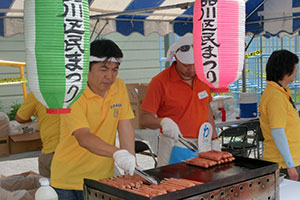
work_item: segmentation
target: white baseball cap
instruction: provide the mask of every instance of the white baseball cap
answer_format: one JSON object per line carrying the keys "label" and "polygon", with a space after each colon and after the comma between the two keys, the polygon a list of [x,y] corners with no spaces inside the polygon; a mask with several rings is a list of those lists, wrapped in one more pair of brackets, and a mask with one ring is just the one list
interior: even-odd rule
{"label": "white baseball cap", "polygon": [[167,53],[167,61],[171,61],[174,55],[175,56],[176,54],[177,59],[184,64],[194,64],[193,45],[193,37],[190,35],[189,35],[181,38],[177,41],[171,45]]}

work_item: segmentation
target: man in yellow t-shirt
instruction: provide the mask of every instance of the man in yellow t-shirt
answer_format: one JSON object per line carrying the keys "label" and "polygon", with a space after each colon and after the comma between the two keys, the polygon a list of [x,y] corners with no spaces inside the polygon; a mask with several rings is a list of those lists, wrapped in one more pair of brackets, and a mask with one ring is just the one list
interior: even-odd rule
{"label": "man in yellow t-shirt", "polygon": [[291,93],[288,86],[295,78],[297,71],[297,67],[296,65],[299,61],[298,57],[294,54],[286,50],[279,50],[273,52],[270,57],[266,66],[267,80],[267,85],[262,96],[261,97],[259,109],[260,113],[260,123],[264,139],[264,143],[263,159],[268,161],[277,162],[281,172],[286,174],[289,179],[300,181],[300,153],[299,149],[300,143],[300,120],[295,106],[292,100]]}
{"label": "man in yellow t-shirt", "polygon": [[[91,45],[90,67],[88,77],[88,86],[80,97],[71,107],[71,113],[67,114],[61,115],[61,133],[60,142],[56,150],[51,168],[51,186],[54,187],[58,195],[59,199],[70,199],[79,200],[83,199],[83,179],[85,178],[97,180],[112,177],[114,170],[114,160],[121,169],[130,174],[133,174],[136,163],[134,148],[134,131],[130,121],[134,116],[131,109],[126,87],[122,79],[116,78],[123,53],[113,41],[109,40],[96,40]],[[115,147],[116,132],[118,129],[120,144],[120,148]]]}
{"label": "man in yellow t-shirt", "polygon": [[40,129],[40,133],[41,139],[43,144],[42,153],[39,157],[38,162],[39,171],[40,175],[45,177],[50,178],[50,171],[51,163],[55,149],[59,141],[60,125],[60,118],[58,114],[46,114],[46,107],[39,102],[35,97],[32,92],[30,92],[22,105],[15,116],[15,120],[20,123],[24,123],[31,122],[31,116],[35,115],[39,123]]}

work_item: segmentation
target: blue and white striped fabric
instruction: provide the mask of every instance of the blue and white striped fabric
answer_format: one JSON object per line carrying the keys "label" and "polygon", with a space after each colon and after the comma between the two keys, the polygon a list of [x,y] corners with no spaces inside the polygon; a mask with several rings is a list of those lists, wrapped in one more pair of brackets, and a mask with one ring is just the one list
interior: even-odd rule
{"label": "blue and white striped fabric", "polygon": [[[124,35],[129,35],[135,31],[146,36],[155,32],[162,36],[171,33],[175,33],[180,36],[191,33],[193,28],[192,20],[193,14],[193,4],[194,0],[89,0],[91,21],[91,32],[95,32],[104,35],[114,32],[118,32]],[[264,2],[264,0],[248,0],[246,4],[246,31],[248,35],[253,35],[260,23],[262,24],[258,31],[258,35],[271,36],[276,35],[280,37],[286,34],[292,35],[299,34],[300,28],[300,0],[268,0]],[[0,36],[8,37],[18,33],[23,33],[23,10],[24,0],[1,0],[0,7]],[[180,7],[169,9],[160,9],[167,6],[170,7],[180,4]],[[100,16],[99,21],[95,27],[97,21],[96,16]],[[147,12],[140,12],[144,9],[148,9]],[[110,13],[118,13],[113,15]]]}
{"label": "blue and white striped fabric", "polygon": [[[259,35],[263,35],[266,37],[276,36],[281,37],[285,35],[289,35],[291,36],[300,34],[300,0],[258,0],[254,1],[249,0],[246,5],[246,11],[247,15],[246,24],[246,32],[251,35],[256,31],[260,24],[262,24],[257,33]],[[253,8],[258,8],[253,14]]]}

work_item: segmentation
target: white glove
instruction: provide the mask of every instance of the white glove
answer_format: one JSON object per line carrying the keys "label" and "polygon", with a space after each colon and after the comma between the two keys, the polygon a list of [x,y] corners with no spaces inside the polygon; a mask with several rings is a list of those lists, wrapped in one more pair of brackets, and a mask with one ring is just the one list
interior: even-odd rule
{"label": "white glove", "polygon": [[162,132],[163,130],[164,135],[175,140],[176,141],[178,141],[178,137],[179,135],[183,136],[182,135],[179,129],[179,128],[175,122],[171,119],[166,117],[167,118],[163,118],[160,123],[162,127]]}
{"label": "white glove", "polygon": [[126,150],[124,149],[123,149],[116,151],[113,155],[113,157],[117,165],[123,170],[133,176],[136,165],[136,160],[135,156],[130,153]]}

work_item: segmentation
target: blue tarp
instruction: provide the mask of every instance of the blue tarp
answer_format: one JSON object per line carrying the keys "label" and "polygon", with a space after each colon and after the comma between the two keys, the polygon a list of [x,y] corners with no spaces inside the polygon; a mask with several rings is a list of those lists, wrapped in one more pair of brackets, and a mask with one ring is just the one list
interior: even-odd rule
{"label": "blue tarp", "polygon": [[[189,1],[183,0],[179,2],[175,0],[93,0],[89,0],[90,5],[91,27],[91,31],[95,30],[97,32],[101,31],[101,36],[113,32],[118,32],[124,35],[128,35],[134,32],[137,32],[143,35],[148,35],[154,32],[163,35],[173,32],[180,36],[192,32],[193,1]],[[248,35],[252,35],[257,31],[257,35],[272,36],[281,36],[285,34],[291,35],[299,34],[300,28],[300,0],[248,0],[246,3],[246,31]],[[0,7],[0,36],[9,36],[23,32],[22,14],[23,4],[23,0],[1,0]],[[170,6],[178,7],[176,5],[182,9],[160,9]],[[98,18],[100,23],[95,23]],[[112,16],[111,13],[118,13]],[[142,9],[148,9],[145,11]]]}

